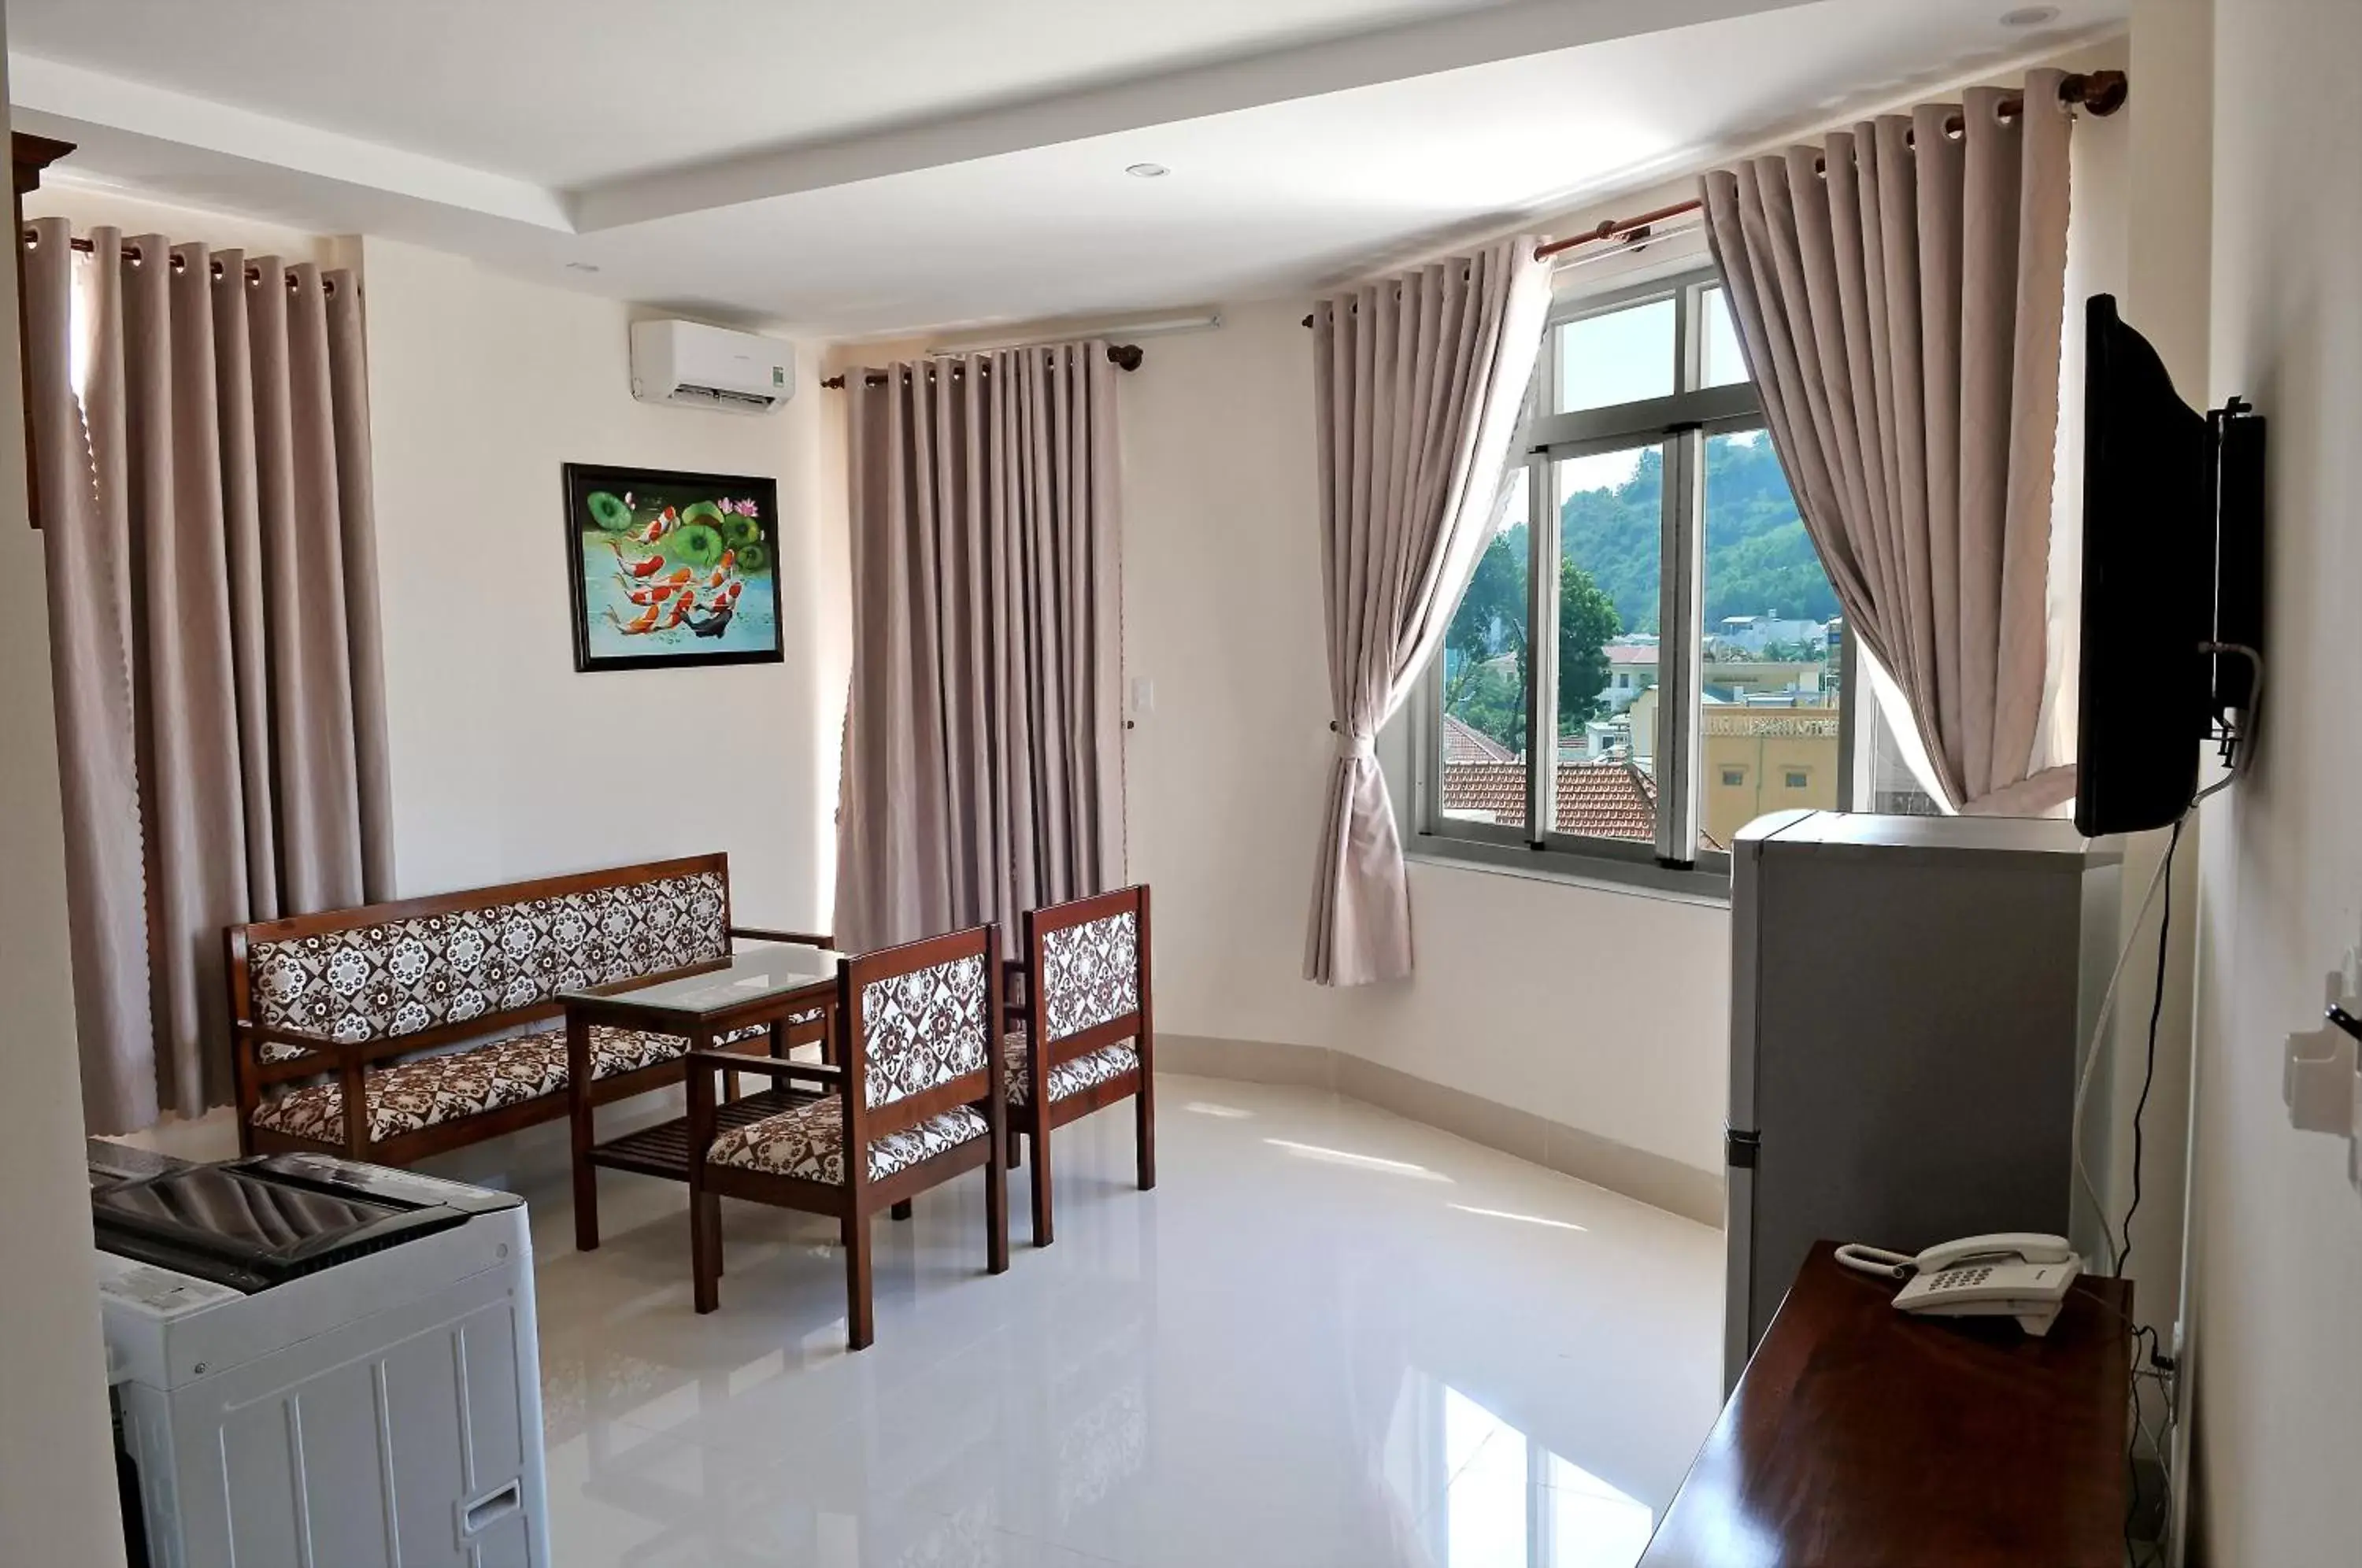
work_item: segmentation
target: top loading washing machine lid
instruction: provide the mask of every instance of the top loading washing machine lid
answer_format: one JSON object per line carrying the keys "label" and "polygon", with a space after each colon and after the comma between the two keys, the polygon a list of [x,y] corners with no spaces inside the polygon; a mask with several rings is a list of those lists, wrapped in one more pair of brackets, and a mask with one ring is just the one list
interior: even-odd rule
{"label": "top loading washing machine lid", "polygon": [[[97,1243],[103,1249],[252,1293],[464,1222],[474,1213],[515,1203],[513,1198],[335,1161],[310,1162],[300,1156],[267,1156],[219,1165],[193,1165],[98,1189],[91,1194]],[[434,1201],[445,1193],[464,1196],[457,1204]]]}

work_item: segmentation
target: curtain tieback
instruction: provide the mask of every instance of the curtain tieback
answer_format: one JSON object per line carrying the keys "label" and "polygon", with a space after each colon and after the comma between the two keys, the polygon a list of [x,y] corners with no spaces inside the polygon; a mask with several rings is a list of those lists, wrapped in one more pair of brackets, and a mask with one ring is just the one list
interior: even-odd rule
{"label": "curtain tieback", "polygon": [[1341,761],[1374,759],[1374,736],[1339,731],[1336,739],[1336,757]]}

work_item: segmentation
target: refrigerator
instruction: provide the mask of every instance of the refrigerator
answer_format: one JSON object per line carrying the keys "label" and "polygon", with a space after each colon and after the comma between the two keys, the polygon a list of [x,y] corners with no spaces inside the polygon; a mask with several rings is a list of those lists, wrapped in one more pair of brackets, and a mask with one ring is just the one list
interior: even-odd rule
{"label": "refrigerator", "polygon": [[2080,1060],[2114,954],[2123,857],[2116,840],[2085,841],[2066,820],[1901,816],[1793,811],[1757,819],[1733,845],[1730,1088],[1727,1117],[1726,1386],[1734,1386],[1816,1240],[1855,1241],[1910,1253],[1960,1236],[2006,1231],[2070,1233],[2072,1117]]}

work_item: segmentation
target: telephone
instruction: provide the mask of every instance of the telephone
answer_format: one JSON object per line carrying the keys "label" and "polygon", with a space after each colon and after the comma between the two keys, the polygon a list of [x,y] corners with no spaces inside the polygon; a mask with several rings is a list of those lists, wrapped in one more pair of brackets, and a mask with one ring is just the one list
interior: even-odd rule
{"label": "telephone", "polygon": [[1893,1302],[1898,1310],[1937,1316],[2011,1316],[2031,1335],[2045,1336],[2057,1317],[2070,1284],[2081,1273],[2081,1262],[2062,1237],[2035,1233],[1997,1233],[1965,1238],[1927,1249],[1915,1257],[1852,1242],[1838,1247],[1835,1256],[1841,1264],[1868,1274],[1908,1281]]}

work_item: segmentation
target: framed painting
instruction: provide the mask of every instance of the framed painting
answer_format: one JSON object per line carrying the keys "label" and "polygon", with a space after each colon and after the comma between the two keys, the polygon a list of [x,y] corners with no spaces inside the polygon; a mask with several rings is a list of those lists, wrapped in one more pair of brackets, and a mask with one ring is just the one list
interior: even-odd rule
{"label": "framed painting", "polygon": [[567,463],[563,470],[576,669],[596,671],[782,661],[783,654],[779,613],[777,487],[771,479]]}

